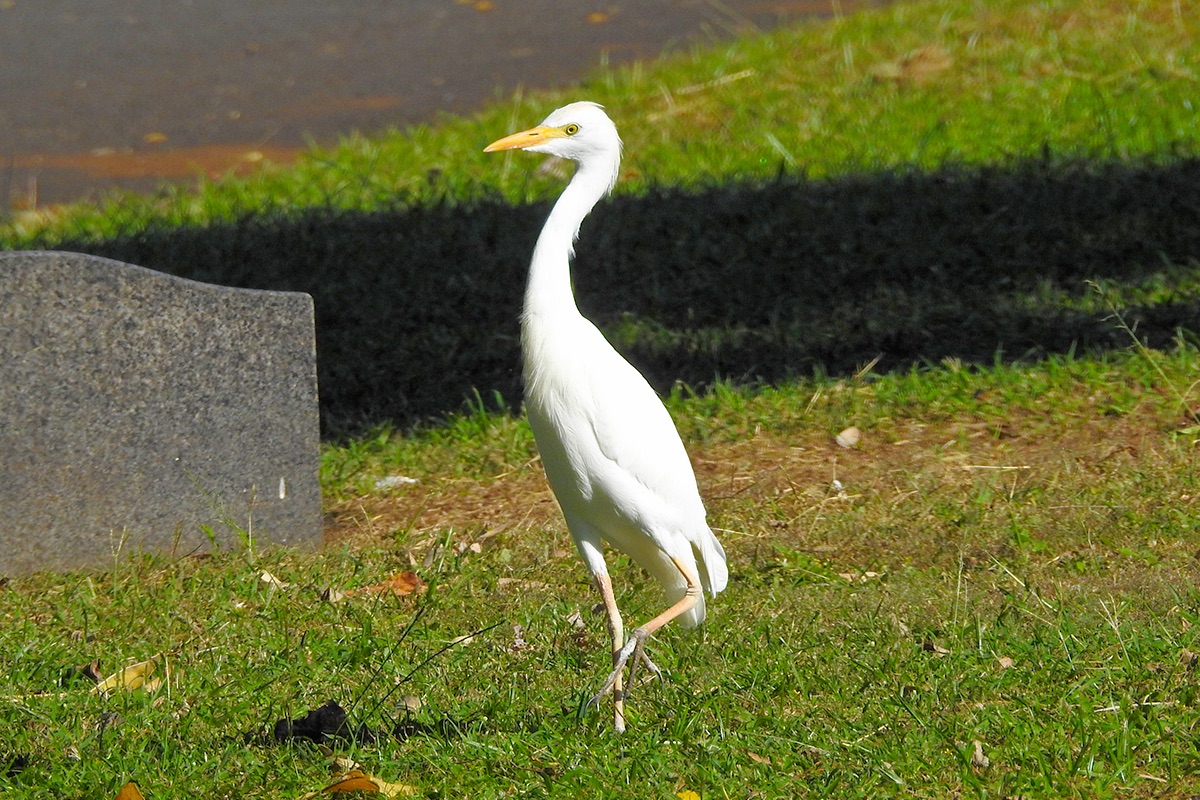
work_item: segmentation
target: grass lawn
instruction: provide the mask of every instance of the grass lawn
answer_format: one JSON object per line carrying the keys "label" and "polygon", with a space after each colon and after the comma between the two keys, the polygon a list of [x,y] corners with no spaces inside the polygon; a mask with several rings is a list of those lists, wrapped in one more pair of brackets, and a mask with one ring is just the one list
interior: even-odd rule
{"label": "grass lawn", "polygon": [[[0,245],[81,249],[222,283],[311,290],[319,313],[328,545],[319,553],[246,550],[115,561],[109,571],[6,579],[0,587],[0,724],[0,790],[8,797],[112,798],[131,779],[146,797],[306,797],[354,762],[399,797],[1190,797],[1199,793],[1200,513],[1200,141],[1196,4],[930,0],[721,44],[598,75],[568,92],[524,96],[474,117],[362,139],[244,179],[9,218]],[[690,450],[713,523],[731,556],[731,583],[698,633],[666,628],[650,645],[664,676],[633,688],[629,733],[613,738],[609,716],[584,707],[606,672],[604,619],[557,511],[518,406],[516,320],[525,265],[547,204],[565,177],[533,157],[483,157],[482,145],[582,95],[607,104],[629,150],[619,194],[585,225],[575,277],[583,308],[659,383]],[[660,611],[663,598],[623,557],[614,558],[618,600],[633,625]],[[314,742],[280,734],[332,699],[349,719]],[[153,660],[156,685],[98,690],[95,680]],[[849,448],[835,438],[852,426],[860,438]]]}

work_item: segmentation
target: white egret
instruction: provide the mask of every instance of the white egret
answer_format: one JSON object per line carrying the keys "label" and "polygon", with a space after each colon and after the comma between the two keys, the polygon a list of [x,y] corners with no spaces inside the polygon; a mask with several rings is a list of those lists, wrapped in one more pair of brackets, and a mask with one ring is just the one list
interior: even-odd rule
{"label": "white egret", "polygon": [[[705,619],[705,590],[714,596],[727,586],[725,551],[710,529],[690,461],[668,412],[643,376],[610,345],[596,327],[578,311],[570,283],[570,262],[582,220],[616,183],[622,146],[614,124],[597,103],[575,102],[553,112],[538,126],[500,139],[487,147],[486,152],[520,149],[553,155],[576,162],[575,174],[552,209],[533,250],[521,324],[526,409],[548,480],[576,545],[602,597],[611,641],[613,671],[592,701],[597,704],[609,689],[614,693],[616,731],[625,729],[623,672],[628,663],[630,684],[638,662],[657,672],[643,651],[647,638],[673,619],[690,628]],[[602,548],[603,541],[625,553],[665,587],[669,608],[634,630],[626,642]]]}

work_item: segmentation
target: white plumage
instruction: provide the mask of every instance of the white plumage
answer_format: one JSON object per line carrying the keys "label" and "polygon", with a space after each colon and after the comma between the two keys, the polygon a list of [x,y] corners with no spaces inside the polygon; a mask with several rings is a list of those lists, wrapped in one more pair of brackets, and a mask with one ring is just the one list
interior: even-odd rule
{"label": "white plumage", "polygon": [[[570,261],[581,221],[615,184],[622,147],[616,128],[598,104],[578,101],[552,112],[540,126],[497,140],[486,151],[522,149],[571,159],[578,168],[550,214],[533,252],[522,318],[522,342],[527,411],[547,476],[574,540],[604,599],[613,651],[613,670],[595,701],[611,688],[615,694],[617,731],[625,729],[623,673],[628,661],[631,674],[639,661],[656,670],[643,651],[645,639],[675,617],[690,628],[706,618],[704,591],[714,596],[728,583],[724,550],[708,526],[691,464],[668,412],[647,382],[577,309],[570,283]],[[602,551],[602,541],[626,553],[665,587],[671,607],[632,632],[627,643]]]}

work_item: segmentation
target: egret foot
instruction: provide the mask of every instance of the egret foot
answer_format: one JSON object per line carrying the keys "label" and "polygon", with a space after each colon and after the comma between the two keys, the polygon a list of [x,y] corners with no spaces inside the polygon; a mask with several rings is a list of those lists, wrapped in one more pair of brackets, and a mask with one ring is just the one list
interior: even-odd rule
{"label": "egret foot", "polygon": [[614,668],[601,688],[588,704],[598,706],[604,696],[616,686],[627,664],[629,668],[629,674],[623,690],[619,690],[616,699],[620,701],[625,700],[632,685],[633,678],[639,662],[656,675],[661,676],[662,672],[649,658],[645,651],[645,642],[650,634],[643,626],[633,631],[622,649],[614,656]]}

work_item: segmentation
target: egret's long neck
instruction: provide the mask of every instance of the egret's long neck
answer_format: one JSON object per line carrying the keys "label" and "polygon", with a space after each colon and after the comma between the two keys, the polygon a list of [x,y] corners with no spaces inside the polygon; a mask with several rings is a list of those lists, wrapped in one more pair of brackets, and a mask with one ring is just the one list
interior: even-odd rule
{"label": "egret's long neck", "polygon": [[582,221],[595,205],[611,189],[619,156],[607,164],[593,162],[578,167],[574,176],[554,206],[537,241],[534,251],[527,283],[524,307],[524,320],[528,325],[532,318],[556,312],[570,311],[577,312],[570,279],[570,262],[573,255],[573,246]]}

